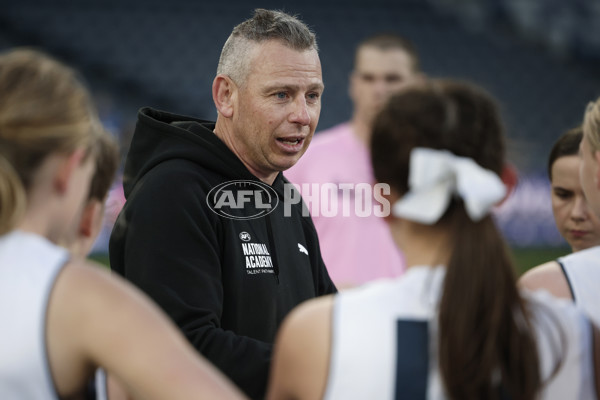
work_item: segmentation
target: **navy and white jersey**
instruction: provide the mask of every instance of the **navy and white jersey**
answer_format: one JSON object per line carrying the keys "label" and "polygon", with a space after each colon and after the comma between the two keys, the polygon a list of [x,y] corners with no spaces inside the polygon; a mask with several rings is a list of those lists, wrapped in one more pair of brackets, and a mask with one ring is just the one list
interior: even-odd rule
{"label": "navy and white jersey", "polygon": [[20,231],[14,231],[0,237],[0,320],[2,324],[0,331],[0,398],[25,400],[36,399],[58,399],[49,368],[46,345],[45,328],[48,300],[56,278],[69,256],[67,251],[53,244],[41,236]]}
{"label": "navy and white jersey", "polygon": [[[445,268],[441,267],[434,268],[417,266],[409,268],[403,277],[371,283],[359,288],[344,291],[337,295],[334,302],[330,367],[324,399],[446,399],[438,364],[437,344],[438,340],[437,309],[443,287]],[[540,361],[540,370],[543,382],[551,377],[562,356],[562,366],[545,387],[541,399],[595,399],[591,350],[591,325],[585,316],[570,302],[556,299],[545,293],[528,293],[524,294],[531,305]]]}
{"label": "navy and white jersey", "polygon": [[579,251],[557,259],[564,273],[576,305],[582,309],[596,325],[600,326],[600,246],[590,248]]}

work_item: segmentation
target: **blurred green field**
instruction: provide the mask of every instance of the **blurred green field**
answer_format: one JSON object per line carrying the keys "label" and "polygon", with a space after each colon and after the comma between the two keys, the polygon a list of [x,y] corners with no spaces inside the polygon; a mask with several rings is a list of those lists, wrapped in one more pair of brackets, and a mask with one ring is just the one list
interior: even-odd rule
{"label": "blurred green field", "polygon": [[108,254],[102,253],[93,253],[95,254],[91,254],[88,258],[99,263],[109,267],[109,258]]}
{"label": "blurred green field", "polygon": [[556,258],[570,253],[571,251],[569,247],[551,247],[537,248],[512,248],[515,263],[517,269],[520,274],[537,265],[556,259]]}
{"label": "blurred green field", "polygon": [[[540,248],[534,247],[536,248],[512,248],[513,256],[519,275],[523,273],[532,267],[548,261],[553,260],[570,252],[569,247],[546,247]],[[102,253],[100,254],[92,254],[90,258],[109,267],[109,262],[108,255]]]}

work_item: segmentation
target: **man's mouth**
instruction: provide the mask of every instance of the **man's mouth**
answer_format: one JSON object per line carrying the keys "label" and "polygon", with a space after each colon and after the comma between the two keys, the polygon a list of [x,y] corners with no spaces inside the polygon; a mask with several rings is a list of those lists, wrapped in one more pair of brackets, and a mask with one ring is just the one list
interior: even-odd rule
{"label": "man's mouth", "polygon": [[295,138],[297,139],[287,139],[279,138],[281,139],[276,139],[284,143],[292,145],[295,145],[301,142],[304,139]]}

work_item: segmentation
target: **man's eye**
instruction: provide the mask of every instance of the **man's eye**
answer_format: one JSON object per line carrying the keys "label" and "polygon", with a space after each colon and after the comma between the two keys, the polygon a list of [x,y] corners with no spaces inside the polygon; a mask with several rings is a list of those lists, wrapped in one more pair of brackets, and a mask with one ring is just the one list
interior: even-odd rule
{"label": "man's eye", "polygon": [[285,92],[279,92],[275,94],[278,99],[286,99],[287,97],[287,93]]}
{"label": "man's eye", "polygon": [[319,93],[309,93],[307,97],[311,100],[313,101],[317,101],[318,100],[320,96]]}

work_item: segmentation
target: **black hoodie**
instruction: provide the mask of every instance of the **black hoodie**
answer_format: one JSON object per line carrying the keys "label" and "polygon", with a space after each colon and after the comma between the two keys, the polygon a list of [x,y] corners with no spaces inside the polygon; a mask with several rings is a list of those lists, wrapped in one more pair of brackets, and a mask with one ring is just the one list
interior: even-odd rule
{"label": "black hoodie", "polygon": [[142,289],[165,310],[196,348],[253,398],[262,398],[265,393],[273,340],[281,321],[292,308],[304,300],[336,291],[322,260],[316,232],[311,219],[302,215],[302,206],[297,204],[286,210],[283,206],[285,177],[280,173],[271,186],[280,202],[270,214],[256,219],[231,219],[217,214],[207,203],[207,193],[224,182],[239,180],[261,183],[213,132],[214,123],[146,108],[139,111],[137,125],[126,162],[124,174],[124,190],[127,201],[117,220],[110,239],[110,267]]}

